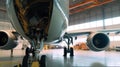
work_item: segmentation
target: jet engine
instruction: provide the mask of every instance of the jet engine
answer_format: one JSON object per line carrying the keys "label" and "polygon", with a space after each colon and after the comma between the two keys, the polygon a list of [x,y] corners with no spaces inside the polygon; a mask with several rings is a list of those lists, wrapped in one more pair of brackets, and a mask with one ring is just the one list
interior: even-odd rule
{"label": "jet engine", "polygon": [[104,50],[109,46],[109,42],[110,42],[109,38],[106,34],[102,33],[93,33],[89,35],[87,39],[87,45],[91,50],[96,51],[100,51]]}
{"label": "jet engine", "polygon": [[0,49],[2,49],[7,50],[12,49],[17,46],[17,41],[15,40],[17,40],[16,36],[11,32],[13,31],[0,31]]}

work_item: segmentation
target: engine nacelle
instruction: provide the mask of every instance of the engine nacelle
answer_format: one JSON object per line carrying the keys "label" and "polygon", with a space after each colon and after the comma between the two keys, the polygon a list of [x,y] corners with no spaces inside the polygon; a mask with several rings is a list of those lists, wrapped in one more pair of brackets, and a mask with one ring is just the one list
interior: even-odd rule
{"label": "engine nacelle", "polygon": [[108,47],[110,42],[109,38],[106,34],[102,33],[93,33],[89,35],[87,39],[87,45],[91,50],[96,51],[100,51],[104,50]]}
{"label": "engine nacelle", "polygon": [[17,39],[13,33],[11,32],[13,31],[0,31],[0,49],[2,49],[7,50],[12,49],[17,46],[17,40],[16,42]]}

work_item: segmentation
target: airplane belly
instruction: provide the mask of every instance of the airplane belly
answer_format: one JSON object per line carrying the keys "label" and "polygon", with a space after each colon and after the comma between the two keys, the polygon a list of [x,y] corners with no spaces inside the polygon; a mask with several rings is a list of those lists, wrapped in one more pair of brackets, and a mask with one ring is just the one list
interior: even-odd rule
{"label": "airplane belly", "polygon": [[[24,37],[30,40],[34,37],[36,36],[34,35],[38,32],[36,31],[40,31],[40,32],[45,34],[46,36],[48,33],[48,29],[50,22],[52,10],[53,4],[52,6],[53,1],[51,0],[36,0],[26,1],[24,5],[23,6],[23,1],[22,3],[16,0],[7,0],[7,10],[10,20],[16,31],[22,35]],[[40,39],[44,38],[45,37],[41,36]],[[27,6],[24,6],[25,5]]]}
{"label": "airplane belly", "polygon": [[[7,0],[7,6],[6,4],[7,10],[7,12],[10,19],[13,19],[11,20],[10,21],[15,29],[15,30],[21,34],[22,34],[22,36],[28,39],[29,39],[25,34],[23,28],[22,28],[20,23],[17,22],[19,22],[17,18],[18,18],[14,9],[15,9],[13,2],[13,0]],[[10,7],[11,7],[11,8],[10,9]]]}
{"label": "airplane belly", "polygon": [[39,39],[45,38],[45,42],[54,42],[52,41],[57,40],[61,37],[62,37],[65,32],[65,28],[66,29],[68,25],[69,5],[69,1],[63,0],[31,0],[27,2],[25,2],[25,4],[15,0],[7,0],[7,10],[10,20],[16,31],[22,35],[24,37],[29,40],[30,40],[35,37],[39,32],[39,34],[42,33],[40,38]]}
{"label": "airplane belly", "polygon": [[[67,23],[64,16],[63,18],[63,16],[56,5],[54,3],[53,7],[54,5],[53,10],[53,11],[50,24],[48,34],[46,43],[47,42],[51,42],[56,40],[63,36],[64,32],[65,34],[65,29],[66,29],[68,25],[68,21]],[[64,11],[67,13],[69,12]],[[62,8],[65,9],[65,7]],[[61,1],[63,2],[65,1]],[[63,4],[64,3],[62,3],[62,4]]]}

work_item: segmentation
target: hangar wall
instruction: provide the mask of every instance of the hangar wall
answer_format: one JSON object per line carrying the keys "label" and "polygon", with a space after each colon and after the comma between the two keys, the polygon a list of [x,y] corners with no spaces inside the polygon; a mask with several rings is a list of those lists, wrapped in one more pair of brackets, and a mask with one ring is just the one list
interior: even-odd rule
{"label": "hangar wall", "polygon": [[75,14],[70,15],[69,20],[70,18],[70,25],[75,25],[76,24],[89,22],[103,19],[103,20],[107,18],[111,18],[115,17],[120,16],[120,0],[116,0],[112,2],[104,5],[89,9],[85,11],[80,12]]}
{"label": "hangar wall", "polygon": [[[82,22],[82,24],[90,22],[90,23],[93,22],[97,21],[98,20],[102,20],[103,24],[101,27],[96,27],[98,26],[94,27],[91,27],[83,29],[75,30],[73,31],[88,31],[89,30],[94,31],[106,29],[115,29],[119,28],[120,30],[120,24],[116,24],[113,22],[113,18],[116,17],[120,17],[120,0],[114,0],[113,2],[100,6],[94,8],[81,12],[71,15],[70,14],[69,20],[70,18],[70,24],[69,25],[81,24]],[[120,41],[111,41],[110,46],[110,48],[115,48],[116,46],[120,46]],[[107,24],[111,24],[109,26],[105,26],[106,22],[105,24],[105,19],[109,19],[112,20],[108,23],[107,21]],[[116,21],[120,23],[120,21],[114,20]],[[98,23],[100,22],[95,22]],[[119,34],[118,36],[120,36]]]}

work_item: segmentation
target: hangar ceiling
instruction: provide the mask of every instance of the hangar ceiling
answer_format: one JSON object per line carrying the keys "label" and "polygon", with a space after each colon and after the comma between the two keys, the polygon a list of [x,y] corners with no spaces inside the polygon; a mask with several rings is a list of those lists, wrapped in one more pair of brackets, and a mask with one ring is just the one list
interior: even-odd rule
{"label": "hangar ceiling", "polygon": [[94,7],[103,5],[113,1],[114,0],[71,0],[69,1],[70,3],[69,7],[70,13],[70,14],[79,13],[77,12],[85,11],[86,10]]}
{"label": "hangar ceiling", "polygon": [[[69,0],[70,7],[69,5],[70,14],[74,14],[79,12],[84,11],[91,8],[105,4],[113,1],[114,0]],[[8,21],[8,18],[6,14],[6,5],[5,4],[6,0],[0,0],[0,15],[1,13],[0,17],[0,21]]]}

